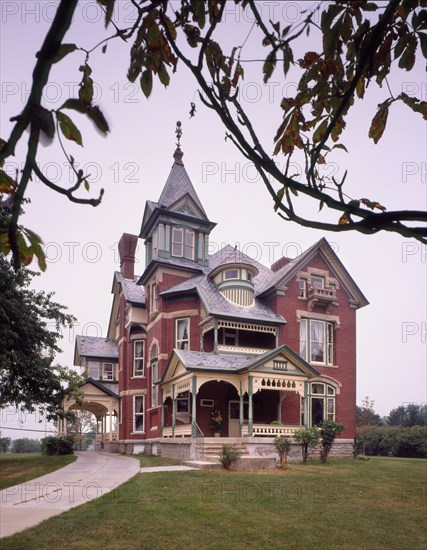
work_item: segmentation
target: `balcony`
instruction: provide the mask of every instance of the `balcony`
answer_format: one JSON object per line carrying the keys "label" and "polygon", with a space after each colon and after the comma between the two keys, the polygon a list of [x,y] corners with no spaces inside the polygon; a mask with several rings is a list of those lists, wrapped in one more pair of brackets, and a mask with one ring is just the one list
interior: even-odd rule
{"label": "balcony", "polygon": [[326,313],[329,313],[329,309],[333,306],[338,306],[337,298],[335,289],[318,288],[312,287],[308,290],[308,310],[312,311],[315,305],[322,306],[326,306]]}

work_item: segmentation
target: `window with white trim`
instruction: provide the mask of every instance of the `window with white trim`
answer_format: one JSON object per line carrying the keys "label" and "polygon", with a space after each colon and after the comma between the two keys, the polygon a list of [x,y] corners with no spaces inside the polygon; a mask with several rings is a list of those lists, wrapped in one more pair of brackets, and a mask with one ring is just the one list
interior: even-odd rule
{"label": "window with white trim", "polygon": [[144,395],[134,396],[134,415],[133,432],[144,432]]}
{"label": "window with white trim", "polygon": [[144,340],[133,340],[133,377],[140,377],[144,376],[144,350],[145,344]]}
{"label": "window with white trim", "polygon": [[189,339],[190,321],[188,317],[184,319],[176,319],[175,328],[175,348],[183,350],[187,350],[190,349],[190,337]]}
{"label": "window with white trim", "polygon": [[107,380],[111,381],[115,379],[114,372],[114,365],[111,363],[103,363],[102,368],[102,380]]}
{"label": "window with white trim", "polygon": [[299,297],[304,298],[308,297],[307,296],[307,280],[302,278],[299,281]]}
{"label": "window with white trim", "polygon": [[158,362],[157,357],[151,361],[151,407],[157,407],[159,403],[158,402],[159,385],[157,383],[159,378],[158,375]]}
{"label": "window with white trim", "polygon": [[149,289],[150,295],[150,306],[151,310],[150,313],[153,313],[158,311],[158,291],[156,282],[154,282],[150,285]]}
{"label": "window with white trim", "polygon": [[319,425],[323,420],[335,420],[336,396],[336,391],[334,387],[328,384],[317,382],[312,382],[310,388],[310,425],[313,426]]}
{"label": "window with white trim", "polygon": [[100,376],[99,377],[100,371],[100,367],[99,362],[92,361],[88,361],[88,371],[89,377],[95,380],[99,380]]}
{"label": "window with white trim", "polygon": [[313,362],[328,365],[333,365],[334,359],[334,326],[331,322],[312,319],[301,319],[300,324],[300,356],[309,363]]}
{"label": "window with white trim", "polygon": [[172,230],[172,255],[178,257],[184,257],[191,260],[194,260],[195,236],[194,232],[188,229],[173,227]]}
{"label": "window with white trim", "polygon": [[311,286],[312,288],[323,289],[325,288],[325,278],[321,276],[311,275]]}
{"label": "window with white trim", "polygon": [[176,399],[177,403],[177,413],[189,413],[190,411],[190,407],[189,403],[190,399],[190,393],[189,391],[185,391],[178,394]]}

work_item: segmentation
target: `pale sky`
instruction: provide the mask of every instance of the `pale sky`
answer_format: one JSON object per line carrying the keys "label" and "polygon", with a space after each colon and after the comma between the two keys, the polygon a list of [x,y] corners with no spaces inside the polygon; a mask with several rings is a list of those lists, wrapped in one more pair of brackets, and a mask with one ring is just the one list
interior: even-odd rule
{"label": "pale sky", "polygon": [[[210,219],[218,224],[211,235],[212,253],[227,242],[268,265],[283,255],[295,256],[325,235],[371,304],[358,312],[358,337],[357,404],[367,395],[375,401],[375,409],[382,416],[401,404],[426,402],[426,246],[387,232],[376,235],[324,233],[282,221],[274,212],[271,199],[256,172],[225,137],[225,131],[217,116],[202,105],[197,96],[197,85],[181,64],[167,91],[156,79],[152,96],[147,101],[137,85],[126,81],[130,46],[118,40],[110,42],[104,56],[99,49],[90,58],[96,98],[112,129],[106,138],[95,131],[92,124],[73,111],[67,112],[82,132],[84,148],[67,141],[67,150],[91,176],[91,196],[97,196],[101,186],[106,190],[102,204],[96,208],[74,204],[36,181],[31,183],[27,197],[32,199],[21,222],[42,236],[48,260],[48,270],[35,280],[34,287],[57,293],[55,297],[79,320],[75,329],[64,334],[59,362],[72,367],[75,334],[105,336],[112,302],[111,288],[114,269],[118,270],[117,242],[123,232],[139,234],[145,201],[158,199],[173,162],[176,120],[183,121],[182,146],[185,166]],[[384,138],[376,145],[366,137],[377,104],[388,97],[388,89],[371,88],[348,120],[343,141],[351,153],[338,152],[324,168],[339,177],[348,169],[346,192],[354,198],[366,197],[393,209],[426,209],[426,126],[420,117],[401,104],[392,105]],[[0,5],[1,27],[1,98],[0,137],[8,139],[12,126],[8,119],[20,113],[28,96],[35,59],[54,14],[56,2],[2,1]],[[295,92],[296,73],[290,72],[285,82],[279,66],[266,87],[260,78],[262,63],[246,63],[240,98],[268,152],[273,150],[273,137],[281,121],[280,99]],[[44,106],[54,110],[68,98],[77,96],[83,52],[74,52],[55,66],[44,94]],[[114,31],[105,31],[101,10],[93,0],[79,2],[73,24],[64,41],[89,49]],[[70,172],[58,143],[40,147],[38,159],[43,171],[56,183],[71,186]],[[252,22],[230,3],[220,37],[226,47],[244,43]],[[388,80],[394,96],[403,91],[426,98],[426,83],[423,63],[420,59],[411,73],[401,71]],[[302,18],[299,2],[258,2],[260,9],[271,17],[285,19],[282,25],[294,23]],[[243,49],[242,59],[264,59],[269,51],[259,45],[255,29]],[[120,26],[128,26],[135,16],[130,0],[120,0],[114,21]],[[6,426],[32,427],[34,418],[15,425],[11,414],[1,415],[0,429],[6,434]],[[21,166],[25,153],[26,135],[7,169]],[[313,35],[298,47],[295,57],[317,46]],[[136,271],[140,275],[144,265],[143,244],[141,240]],[[302,202],[302,214],[318,216],[317,209]],[[340,214],[321,211],[327,221],[337,221]],[[197,115],[189,120],[190,102],[196,101]],[[285,158],[278,156],[277,163],[284,167]],[[295,159],[295,173],[303,161]],[[18,431],[7,434],[16,439]],[[80,196],[90,196],[83,190]]]}

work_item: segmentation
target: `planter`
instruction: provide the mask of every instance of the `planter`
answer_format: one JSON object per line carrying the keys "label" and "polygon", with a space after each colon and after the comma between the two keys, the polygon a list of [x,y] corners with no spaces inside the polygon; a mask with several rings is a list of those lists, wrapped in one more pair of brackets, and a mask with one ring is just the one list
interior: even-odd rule
{"label": "planter", "polygon": [[214,437],[220,437],[221,435],[221,433],[219,432],[214,432]]}

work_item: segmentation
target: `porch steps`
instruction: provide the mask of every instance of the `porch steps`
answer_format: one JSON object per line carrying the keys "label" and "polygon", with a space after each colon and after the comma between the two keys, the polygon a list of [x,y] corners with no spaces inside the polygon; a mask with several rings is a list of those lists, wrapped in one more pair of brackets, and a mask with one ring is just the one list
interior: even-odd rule
{"label": "porch steps", "polygon": [[246,445],[240,442],[228,440],[230,438],[217,438],[220,440],[210,441],[205,441],[204,446],[204,451],[203,460],[212,460],[217,461],[219,455],[222,450],[223,444],[235,444],[240,451],[242,456],[247,454]]}

